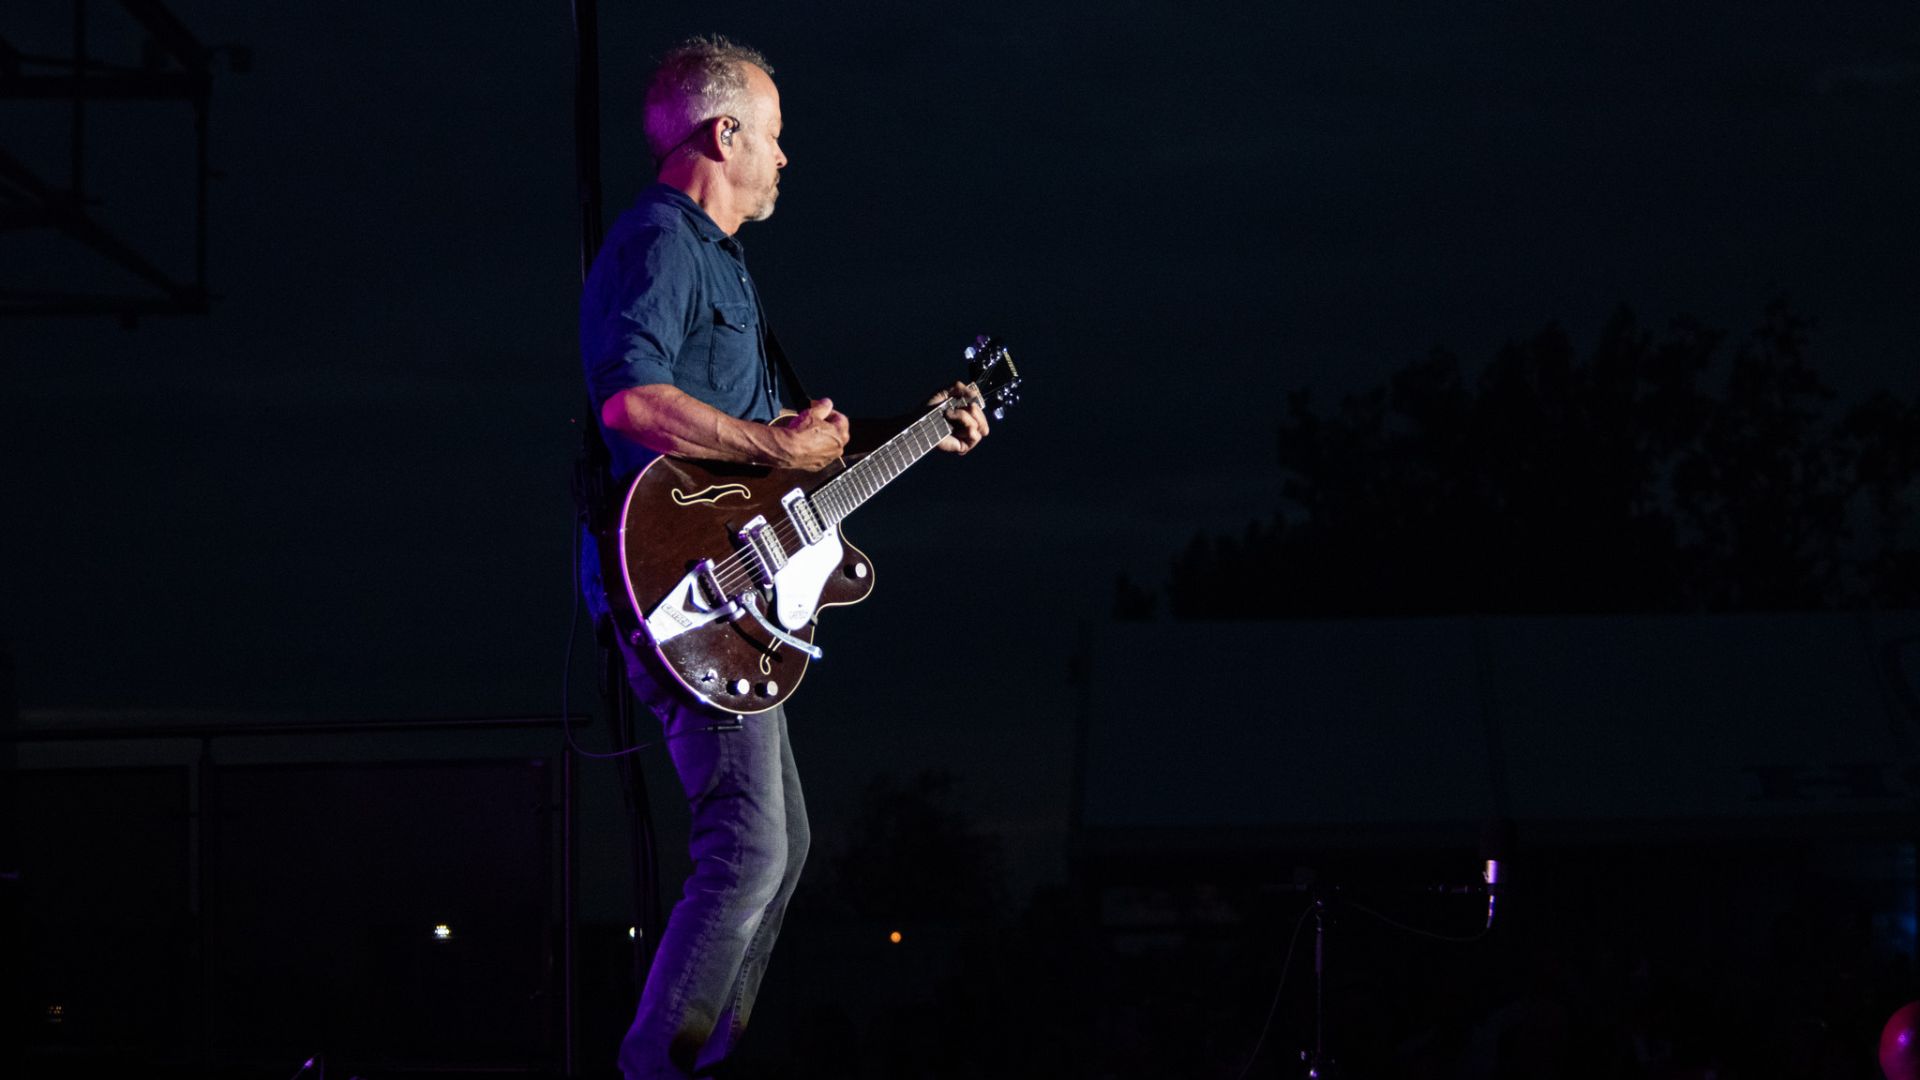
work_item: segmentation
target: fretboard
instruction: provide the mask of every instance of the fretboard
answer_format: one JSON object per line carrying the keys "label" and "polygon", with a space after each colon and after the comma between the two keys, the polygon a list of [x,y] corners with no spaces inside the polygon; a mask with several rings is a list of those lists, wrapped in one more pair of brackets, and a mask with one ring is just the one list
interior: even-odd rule
{"label": "fretboard", "polygon": [[943,403],[901,431],[839,476],[818,488],[808,498],[826,526],[836,525],[935,447],[951,431]]}

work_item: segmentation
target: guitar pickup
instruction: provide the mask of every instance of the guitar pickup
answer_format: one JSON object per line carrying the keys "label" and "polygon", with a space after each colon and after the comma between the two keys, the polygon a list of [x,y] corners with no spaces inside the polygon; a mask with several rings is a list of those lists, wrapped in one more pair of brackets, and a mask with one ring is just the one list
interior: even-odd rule
{"label": "guitar pickup", "polygon": [[787,562],[787,553],[764,516],[756,516],[743,527],[737,535],[743,546],[754,554],[759,571],[759,583],[764,586],[773,584],[774,575],[784,568]]}
{"label": "guitar pickup", "polygon": [[824,534],[825,528],[804,492],[797,488],[783,495],[781,503],[804,545],[811,545],[818,542]]}

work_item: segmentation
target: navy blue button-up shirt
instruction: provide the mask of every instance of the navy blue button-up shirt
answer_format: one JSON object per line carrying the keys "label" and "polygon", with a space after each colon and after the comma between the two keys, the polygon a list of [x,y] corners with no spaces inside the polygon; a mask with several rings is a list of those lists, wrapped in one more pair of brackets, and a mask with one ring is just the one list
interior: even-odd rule
{"label": "navy blue button-up shirt", "polygon": [[[585,374],[596,415],[607,399],[627,388],[666,383],[734,417],[762,421],[775,417],[784,395],[768,355],[762,306],[738,241],[724,233],[688,195],[670,185],[656,183],[615,223],[589,273],[581,304],[580,337]],[[606,432],[615,477],[629,477],[658,455],[615,432]]]}

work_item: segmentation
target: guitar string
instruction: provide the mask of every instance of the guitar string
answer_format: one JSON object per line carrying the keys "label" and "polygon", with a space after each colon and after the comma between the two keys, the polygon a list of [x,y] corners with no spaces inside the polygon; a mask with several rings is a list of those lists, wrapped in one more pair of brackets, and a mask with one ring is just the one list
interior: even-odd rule
{"label": "guitar string", "polygon": [[[929,422],[945,410],[935,409],[882,444],[866,460],[824,484],[815,492],[815,496],[826,495],[834,503],[841,487],[848,487],[857,498],[840,513],[831,528],[934,448],[947,433],[944,426],[936,433]],[[713,577],[728,596],[737,596],[760,583],[753,567],[754,557],[750,546],[742,548],[713,566]],[[773,538],[786,550],[798,550],[804,547],[798,527],[783,519],[772,524]],[[870,460],[895,465],[891,474],[874,482],[862,467]],[[895,461],[917,431],[923,439],[932,438],[932,442],[906,455],[904,460]],[[820,515],[825,526],[827,515]]]}
{"label": "guitar string", "polygon": [[[811,502],[828,504],[821,516],[823,525],[831,528],[860,505],[931,449],[931,445],[898,464],[892,476],[881,478],[862,476],[844,485],[852,497],[850,506],[839,506],[842,481],[855,474],[850,471],[817,489]],[[753,567],[756,560],[750,547],[744,547],[714,566],[714,578],[728,596],[737,595],[759,584],[759,578]],[[772,536],[784,550],[796,551],[805,547],[800,530],[788,520],[782,520],[771,525]],[[882,450],[900,448],[883,446]]]}
{"label": "guitar string", "polygon": [[[744,547],[714,565],[716,581],[724,574],[726,580],[720,582],[724,591],[734,594],[737,586],[743,588],[751,585],[756,581],[752,569],[752,552],[750,547]],[[833,516],[832,511],[839,508],[837,495],[843,487],[860,487],[860,481],[846,479],[857,475],[852,469],[820,487],[809,501],[818,508],[824,503],[834,503],[828,513],[822,515],[822,524],[827,524],[826,519]],[[773,523],[773,535],[783,548],[793,548],[799,539],[799,531],[791,522],[783,520]],[[847,515],[843,511],[838,517],[843,518]],[[876,455],[887,449],[884,445]]]}

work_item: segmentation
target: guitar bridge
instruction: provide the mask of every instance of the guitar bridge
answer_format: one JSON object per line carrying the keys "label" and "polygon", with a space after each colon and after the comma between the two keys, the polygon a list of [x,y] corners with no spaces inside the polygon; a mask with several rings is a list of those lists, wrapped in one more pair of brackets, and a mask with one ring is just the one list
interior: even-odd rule
{"label": "guitar bridge", "polygon": [[693,574],[697,579],[700,591],[705,592],[705,599],[711,601],[703,606],[706,613],[717,612],[723,614],[730,620],[737,620],[742,614],[740,607],[735,599],[727,595],[720,585],[711,560],[701,560],[694,568]]}

